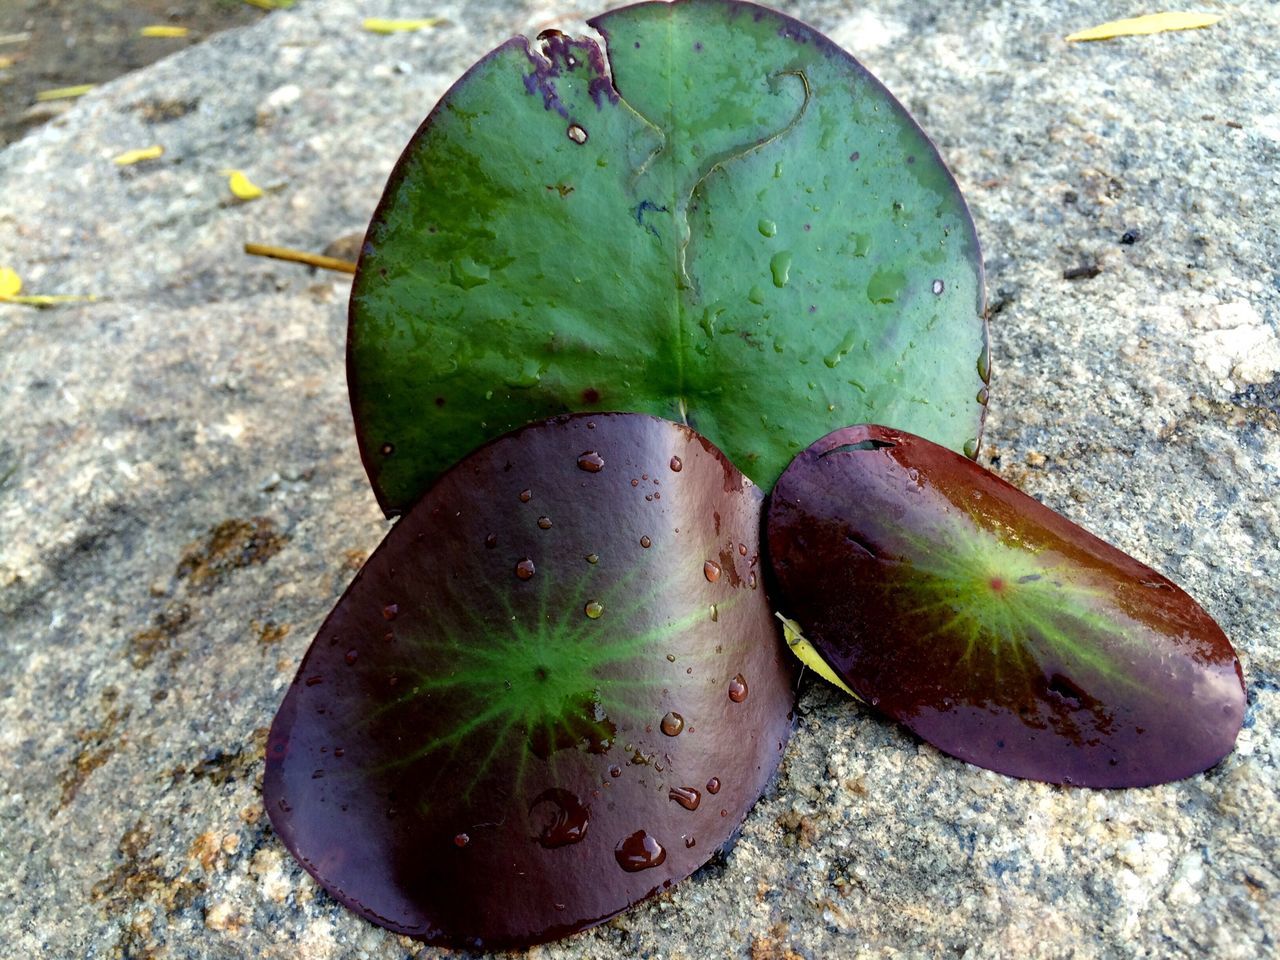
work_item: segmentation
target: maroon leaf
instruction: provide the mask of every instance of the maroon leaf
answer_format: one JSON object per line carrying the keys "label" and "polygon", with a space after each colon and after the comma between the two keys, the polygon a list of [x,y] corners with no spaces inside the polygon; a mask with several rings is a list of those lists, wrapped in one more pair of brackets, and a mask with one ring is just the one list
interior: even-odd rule
{"label": "maroon leaf", "polygon": [[978,765],[1015,776],[1100,787],[1142,786],[1186,777],[1213,765],[1230,751],[1242,721],[1245,699],[1239,662],[1227,638],[1200,606],[1172,582],[1040,504],[966,458],[910,434],[873,425],[838,429],[803,452],[778,480],[768,511],[768,546],[784,612],[799,622],[809,640],[856,693],[942,750]]}
{"label": "maroon leaf", "polygon": [[[534,943],[562,936],[605,919],[688,875],[729,840],[775,770],[790,729],[793,673],[756,574],[761,495],[713,446],[686,427],[644,415],[606,414],[571,417],[533,425],[483,447],[453,469],[392,529],[320,630],[272,726],[264,791],[273,824],[295,857],[337,898],[380,925],[433,942],[472,947]],[[722,571],[714,581],[703,573],[707,563]]]}

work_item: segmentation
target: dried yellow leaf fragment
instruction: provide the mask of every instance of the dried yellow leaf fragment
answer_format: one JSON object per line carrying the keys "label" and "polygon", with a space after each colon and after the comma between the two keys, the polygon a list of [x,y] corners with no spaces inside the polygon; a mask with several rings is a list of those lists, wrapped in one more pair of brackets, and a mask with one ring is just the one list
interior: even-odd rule
{"label": "dried yellow leaf fragment", "polygon": [[783,624],[784,638],[790,651],[807,667],[814,670],[821,677],[855,699],[861,701],[861,697],[854,693],[826,662],[808,640],[803,636],[799,624],[779,613],[774,614]]}
{"label": "dried yellow leaf fragment", "polygon": [[1164,32],[1202,28],[1212,25],[1222,19],[1221,15],[1193,13],[1165,12],[1108,22],[1089,29],[1070,34],[1064,39],[1068,42],[1097,41],[1126,36],[1146,35]]}
{"label": "dried yellow leaf fragment", "polygon": [[228,187],[231,193],[239,200],[248,201],[256,199],[262,196],[264,191],[250,180],[248,176],[241,170],[230,169],[222,171],[224,175],[228,176]]}
{"label": "dried yellow leaf fragment", "polygon": [[79,97],[94,89],[97,85],[90,83],[46,90],[38,92],[35,98],[38,102],[42,102]]}
{"label": "dried yellow leaf fragment", "polygon": [[165,149],[159,145],[125,151],[113,157],[113,163],[119,166],[126,166],[161,157]]}
{"label": "dried yellow leaf fragment", "polygon": [[411,32],[434,27],[446,22],[444,18],[438,17],[415,19],[396,19],[368,18],[363,21],[363,28],[367,31],[380,34],[390,34],[404,32]]}
{"label": "dried yellow leaf fragment", "polygon": [[142,28],[140,32],[141,36],[147,38],[184,38],[188,36],[189,32],[188,27],[167,25],[149,25]]}
{"label": "dried yellow leaf fragment", "polygon": [[6,267],[0,267],[0,300],[6,300],[18,295],[22,287],[21,277],[13,269]]}

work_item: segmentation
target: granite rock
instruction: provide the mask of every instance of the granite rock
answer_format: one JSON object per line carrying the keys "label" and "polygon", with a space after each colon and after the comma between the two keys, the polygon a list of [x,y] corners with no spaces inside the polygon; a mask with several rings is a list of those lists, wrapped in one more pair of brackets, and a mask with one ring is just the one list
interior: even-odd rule
{"label": "granite rock", "polygon": [[[18,269],[32,293],[99,293],[103,300],[42,311],[0,305],[0,643],[0,940],[14,955],[178,958],[443,956],[357,919],[317,888],[270,832],[259,797],[264,731],[315,629],[386,528],[358,464],[343,372],[346,279],[241,256],[246,239],[318,250],[364,226],[402,144],[455,75],[506,36],[567,22],[541,0],[434,4],[447,26],[388,38],[360,30],[361,17],[423,15],[391,1],[307,0],[102,87],[0,155],[0,263]],[[886,82],[935,138],[969,198],[986,249],[995,374],[982,460],[1030,493],[1178,581],[1221,622],[1243,659],[1250,703],[1236,751],[1209,773],[1163,787],[1128,791],[1073,790],[1011,780],[953,761],[832,691],[805,680],[798,729],[779,776],[749,818],[737,847],[670,892],[594,931],[528,952],[534,958],[1265,956],[1280,933],[1280,637],[1280,282],[1273,256],[1280,243],[1280,96],[1274,80],[1280,9],[1259,0],[1221,7],[1227,18],[1207,30],[1086,45],[1064,44],[1068,32],[1133,12],[1121,2],[1040,4],[805,0],[781,6],[832,34]],[[251,204],[233,201],[221,170],[242,168],[268,192]],[[161,160],[119,169],[111,156],[155,142],[167,148]]]}

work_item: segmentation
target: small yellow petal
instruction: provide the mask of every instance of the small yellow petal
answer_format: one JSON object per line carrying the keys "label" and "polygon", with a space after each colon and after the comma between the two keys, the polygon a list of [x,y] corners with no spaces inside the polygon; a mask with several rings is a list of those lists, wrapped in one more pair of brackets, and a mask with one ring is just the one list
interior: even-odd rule
{"label": "small yellow petal", "polygon": [[184,38],[188,36],[190,30],[186,27],[180,26],[158,25],[150,25],[142,28],[139,34],[143,37],[150,38]]}
{"label": "small yellow petal", "polygon": [[1202,28],[1217,23],[1223,16],[1208,14],[1167,12],[1108,22],[1095,27],[1071,34],[1065,38],[1067,42],[1094,41],[1111,39],[1116,37],[1145,35],[1173,31]]}
{"label": "small yellow petal", "polygon": [[126,151],[114,157],[113,161],[116,165],[125,166],[161,157],[164,152],[164,147],[157,145]]}
{"label": "small yellow petal", "polygon": [[22,282],[20,277],[13,269],[6,267],[0,267],[0,299],[10,299],[19,294],[22,288]]}
{"label": "small yellow petal", "polygon": [[6,69],[12,66],[15,61],[12,57],[0,56],[0,70]]}
{"label": "small yellow petal", "polygon": [[434,27],[446,22],[443,18],[435,17],[416,19],[394,19],[368,18],[363,21],[363,28],[367,31],[380,34],[390,34],[404,32],[411,32]]}
{"label": "small yellow petal", "polygon": [[243,171],[237,170],[227,170],[223,173],[229,177],[228,186],[232,194],[238,199],[247,201],[259,198],[263,195],[263,190],[251,181]]}
{"label": "small yellow petal", "polygon": [[825,680],[834,685],[856,700],[862,701],[840,678],[802,634],[800,627],[795,621],[785,617],[780,613],[774,614],[783,623],[784,637],[790,650],[804,665],[813,670]]}
{"label": "small yellow petal", "polygon": [[96,85],[91,83],[41,91],[37,93],[35,99],[40,102],[79,97],[94,89]]}

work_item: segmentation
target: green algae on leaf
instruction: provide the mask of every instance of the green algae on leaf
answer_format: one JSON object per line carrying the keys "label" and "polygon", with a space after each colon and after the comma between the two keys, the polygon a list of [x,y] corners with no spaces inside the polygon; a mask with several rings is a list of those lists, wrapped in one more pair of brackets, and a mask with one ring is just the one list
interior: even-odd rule
{"label": "green algae on leaf", "polygon": [[781,607],[798,621],[815,647],[857,694],[937,747],[972,763],[1014,776],[1097,787],[1143,786],[1186,777],[1212,766],[1230,751],[1242,722],[1245,700],[1240,664],[1227,638],[1200,606],[1170,580],[1100,540],[955,452],[901,431],[864,425],[835,431],[803,452],[776,484],[768,510],[767,539]]}
{"label": "green algae on leaf", "polygon": [[799,449],[841,424],[862,418],[893,422],[959,451],[980,434],[986,345],[980,253],[969,213],[938,152],[897,101],[861,65],[813,29],[766,8],[728,0],[682,0],[616,9],[591,21],[608,46],[547,30],[534,44],[516,37],[482,59],[442,98],[401,157],[372,221],[352,292],[347,364],[358,439],[374,490],[387,513],[400,513],[443,471],[478,444],[538,417],[583,410],[631,410],[684,421],[709,438],[766,491]]}
{"label": "green algae on leaf", "polygon": [[[538,943],[590,926],[688,875],[728,842],[776,768],[790,730],[794,672],[757,577],[761,493],[712,446],[687,427],[641,414],[578,415],[540,423],[492,442],[455,466],[396,524],[320,629],[272,726],[263,795],[275,828],[294,855],[332,895],[375,923],[432,942],[467,948]],[[714,779],[720,785],[715,804],[697,802],[704,785]],[[703,572],[708,562],[722,571],[713,583]]]}

